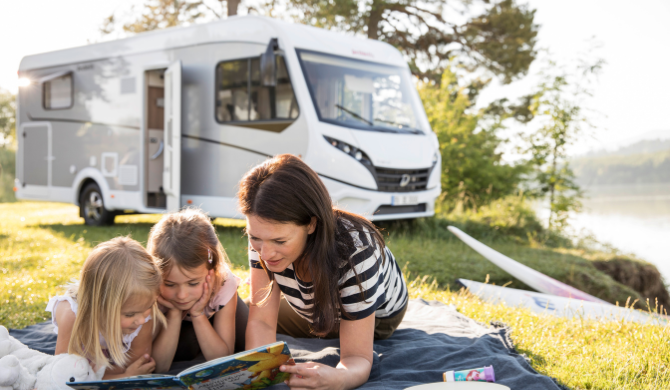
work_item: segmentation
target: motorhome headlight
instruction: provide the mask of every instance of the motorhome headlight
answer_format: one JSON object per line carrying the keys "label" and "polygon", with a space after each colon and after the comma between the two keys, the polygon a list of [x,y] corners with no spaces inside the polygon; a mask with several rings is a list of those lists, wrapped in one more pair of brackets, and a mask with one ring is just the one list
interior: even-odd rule
{"label": "motorhome headlight", "polygon": [[436,164],[439,158],[438,152],[436,151],[433,156],[432,161],[433,166],[435,164]]}
{"label": "motorhome headlight", "polygon": [[17,83],[19,87],[25,87],[31,84],[31,80],[27,78],[23,77],[20,77]]}
{"label": "motorhome headlight", "polygon": [[342,141],[337,140],[327,136],[324,136],[328,143],[345,153],[349,155],[357,160],[363,164],[367,166],[372,166],[372,163],[369,157],[361,150],[357,148]]}

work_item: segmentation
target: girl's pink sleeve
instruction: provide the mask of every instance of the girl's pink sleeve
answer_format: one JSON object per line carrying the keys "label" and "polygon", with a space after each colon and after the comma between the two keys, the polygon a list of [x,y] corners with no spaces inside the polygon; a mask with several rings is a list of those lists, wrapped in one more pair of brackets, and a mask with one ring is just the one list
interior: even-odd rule
{"label": "girl's pink sleeve", "polygon": [[217,311],[221,307],[226,305],[235,294],[240,283],[241,279],[232,273],[232,272],[228,267],[227,271],[227,275],[224,283],[217,294],[214,296],[210,302],[210,306],[212,310]]}

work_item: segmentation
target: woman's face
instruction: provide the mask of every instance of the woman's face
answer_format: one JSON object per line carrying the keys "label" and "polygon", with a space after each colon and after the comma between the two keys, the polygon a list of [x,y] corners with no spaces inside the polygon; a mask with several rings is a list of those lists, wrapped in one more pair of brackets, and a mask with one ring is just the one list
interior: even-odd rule
{"label": "woman's face", "polygon": [[312,220],[309,225],[302,226],[292,223],[283,223],[275,221],[263,219],[250,214],[247,218],[247,226],[246,228],[250,243],[254,250],[259,253],[262,260],[270,271],[277,272],[281,272],[298,259],[303,252],[306,245],[308,235],[314,232],[316,225],[316,218],[312,216]]}

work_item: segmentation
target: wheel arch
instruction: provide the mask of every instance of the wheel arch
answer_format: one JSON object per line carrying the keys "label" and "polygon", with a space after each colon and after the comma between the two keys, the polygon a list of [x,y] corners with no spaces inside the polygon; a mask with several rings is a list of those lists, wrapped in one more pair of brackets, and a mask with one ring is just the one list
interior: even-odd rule
{"label": "wheel arch", "polygon": [[82,206],[80,204],[81,193],[88,184],[93,183],[97,184],[102,193],[103,199],[107,199],[110,192],[107,182],[100,171],[94,168],[89,168],[82,169],[76,176],[73,184],[74,188],[73,194],[74,196],[73,203],[78,206]]}

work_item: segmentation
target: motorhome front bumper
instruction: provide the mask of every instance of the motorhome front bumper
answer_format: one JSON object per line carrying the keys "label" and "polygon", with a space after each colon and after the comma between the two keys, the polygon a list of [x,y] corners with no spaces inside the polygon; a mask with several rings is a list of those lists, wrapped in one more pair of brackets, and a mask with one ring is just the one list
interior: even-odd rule
{"label": "motorhome front bumper", "polygon": [[322,180],[328,189],[334,204],[348,211],[360,214],[372,220],[381,220],[404,219],[433,216],[435,201],[440,194],[440,187],[414,192],[386,192],[355,187],[342,182],[321,176]]}

